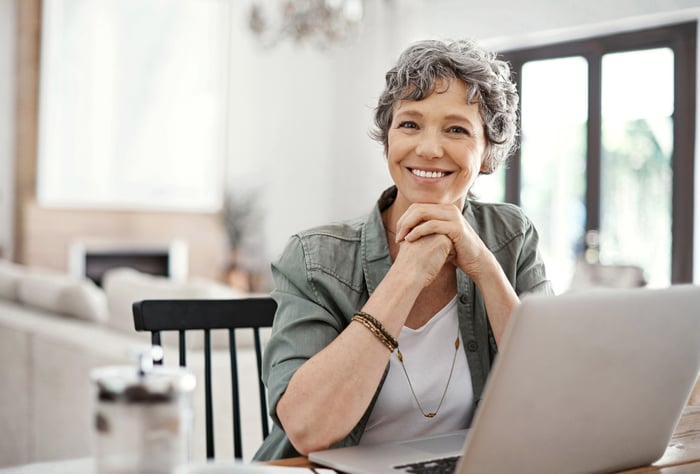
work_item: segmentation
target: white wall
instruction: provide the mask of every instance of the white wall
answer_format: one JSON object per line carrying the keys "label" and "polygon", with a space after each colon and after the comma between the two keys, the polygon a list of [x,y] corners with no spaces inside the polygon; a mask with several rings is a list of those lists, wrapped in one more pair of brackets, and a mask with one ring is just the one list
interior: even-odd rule
{"label": "white wall", "polygon": [[14,87],[15,81],[15,0],[0,0],[0,245],[1,255],[6,258],[12,256],[13,246],[13,216],[14,168],[13,164],[15,136],[14,120],[15,102]]}
{"label": "white wall", "polygon": [[234,190],[262,189],[265,226],[271,254],[277,254],[290,235],[298,230],[325,222],[332,214],[328,197],[331,193],[330,175],[332,162],[326,158],[332,143],[327,125],[332,114],[331,103],[333,92],[331,65],[324,55],[312,49],[298,48],[291,44],[281,44],[278,48],[267,50],[258,45],[247,29],[245,16],[246,8],[245,2],[234,2],[232,13],[231,87],[229,95],[230,113],[230,127],[228,147],[227,179]]}

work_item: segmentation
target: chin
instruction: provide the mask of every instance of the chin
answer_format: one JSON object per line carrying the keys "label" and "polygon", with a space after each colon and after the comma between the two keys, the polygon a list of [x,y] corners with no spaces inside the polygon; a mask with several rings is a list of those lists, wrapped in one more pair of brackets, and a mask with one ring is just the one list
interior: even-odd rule
{"label": "chin", "polygon": [[408,187],[398,187],[399,193],[407,203],[414,204],[453,204],[460,207],[466,196],[466,190],[464,195],[456,196],[452,193],[444,193],[434,189],[429,191],[424,189],[419,189]]}
{"label": "chin", "polygon": [[423,194],[415,194],[414,196],[410,196],[410,202],[414,203],[427,204],[449,204],[454,203],[454,200],[446,196],[439,196]]}

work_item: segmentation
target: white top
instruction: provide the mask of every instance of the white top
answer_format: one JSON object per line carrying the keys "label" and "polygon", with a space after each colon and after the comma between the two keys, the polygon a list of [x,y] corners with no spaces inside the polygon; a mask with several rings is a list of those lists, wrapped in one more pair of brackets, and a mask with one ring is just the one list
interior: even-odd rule
{"label": "white top", "polygon": [[[392,354],[388,373],[359,444],[373,444],[386,441],[408,439],[467,428],[472,413],[473,393],[470,373],[460,336],[460,347],[457,351],[454,369],[445,398],[436,416],[432,418],[424,418],[413,396],[396,351]],[[448,380],[455,352],[454,340],[459,334],[457,300],[456,296],[451,301],[423,326],[415,330],[404,326],[398,338],[399,345],[407,372],[416,395],[425,413],[436,411]]]}

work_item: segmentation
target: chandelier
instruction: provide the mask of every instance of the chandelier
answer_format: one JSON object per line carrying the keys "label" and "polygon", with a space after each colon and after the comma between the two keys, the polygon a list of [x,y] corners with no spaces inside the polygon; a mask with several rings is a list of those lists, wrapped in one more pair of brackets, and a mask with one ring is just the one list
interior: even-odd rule
{"label": "chandelier", "polygon": [[364,10],[363,0],[257,0],[252,3],[248,19],[250,28],[264,46],[271,47],[287,39],[299,43],[311,43],[322,49],[337,44],[345,43],[356,35]]}

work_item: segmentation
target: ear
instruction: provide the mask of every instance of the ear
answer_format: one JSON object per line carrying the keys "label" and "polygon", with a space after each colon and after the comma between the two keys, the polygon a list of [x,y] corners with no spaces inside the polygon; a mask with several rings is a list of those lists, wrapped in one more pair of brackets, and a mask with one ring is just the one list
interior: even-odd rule
{"label": "ear", "polygon": [[490,154],[489,149],[485,150],[481,160],[480,173],[483,174],[491,174],[493,171],[492,166],[489,164],[491,163]]}

